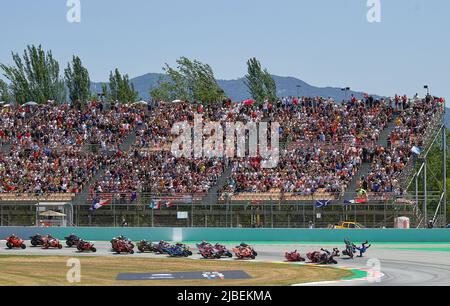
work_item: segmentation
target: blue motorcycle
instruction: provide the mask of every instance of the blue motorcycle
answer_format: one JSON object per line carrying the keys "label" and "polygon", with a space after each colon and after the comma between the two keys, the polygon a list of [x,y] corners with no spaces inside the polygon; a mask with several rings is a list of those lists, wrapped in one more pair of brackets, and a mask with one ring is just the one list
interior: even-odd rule
{"label": "blue motorcycle", "polygon": [[172,246],[165,249],[164,251],[171,257],[187,257],[191,255],[192,255],[192,253],[187,246],[181,244],[177,244],[177,245]]}

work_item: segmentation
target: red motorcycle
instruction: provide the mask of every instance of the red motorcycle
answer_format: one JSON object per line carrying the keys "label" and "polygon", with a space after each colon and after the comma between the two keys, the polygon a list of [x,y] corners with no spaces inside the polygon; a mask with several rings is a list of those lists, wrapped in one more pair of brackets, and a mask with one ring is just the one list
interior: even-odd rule
{"label": "red motorcycle", "polygon": [[314,252],[309,252],[307,253],[307,257],[311,263],[319,263],[321,259],[321,252],[317,251],[312,251]]}
{"label": "red motorcycle", "polygon": [[133,247],[134,249],[134,245],[130,240],[124,239],[114,239],[111,241],[112,247],[112,248],[115,252],[119,254],[123,252],[131,254],[135,253],[134,252]]}
{"label": "red motorcycle", "polygon": [[285,257],[288,262],[304,262],[305,260],[305,258],[301,257],[300,253],[296,250],[292,252],[287,252],[285,253]]}
{"label": "red motorcycle", "polygon": [[77,247],[78,251],[82,252],[85,251],[89,251],[96,252],[96,248],[95,248],[93,243],[82,240],[80,240],[77,245]]}
{"label": "red motorcycle", "polygon": [[25,249],[26,247],[25,243],[24,245],[24,240],[19,237],[15,236],[16,235],[12,235],[6,238],[6,245],[8,249],[17,248]]}
{"label": "red motorcycle", "polygon": [[44,240],[43,248],[46,249],[51,248],[55,248],[62,249],[63,246],[62,245],[59,240],[50,236]]}

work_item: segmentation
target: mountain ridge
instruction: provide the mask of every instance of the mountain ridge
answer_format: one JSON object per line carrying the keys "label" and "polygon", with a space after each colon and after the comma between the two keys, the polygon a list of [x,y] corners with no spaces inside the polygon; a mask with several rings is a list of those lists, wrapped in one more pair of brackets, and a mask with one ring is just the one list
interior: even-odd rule
{"label": "mountain ridge", "polygon": [[[363,97],[363,92],[349,90],[351,91],[344,92],[342,88],[329,86],[325,87],[319,87],[311,85],[304,81],[295,77],[287,76],[288,77],[273,75],[273,77],[277,86],[277,95],[281,97],[286,96],[316,96],[329,97],[333,98],[337,101],[342,101],[345,97],[349,98],[353,94],[358,98]],[[244,82],[244,77],[228,80],[220,79],[217,80],[218,84],[233,101],[241,101],[250,98],[250,95]],[[164,77],[166,75],[159,73],[149,73],[130,79],[130,82],[134,85],[135,89],[139,94],[140,98],[146,100],[150,98],[149,90],[156,87],[160,77]],[[101,92],[101,85],[108,82],[91,82],[91,90],[94,92]],[[302,87],[297,88],[297,84]],[[373,96],[379,97],[377,94]]]}

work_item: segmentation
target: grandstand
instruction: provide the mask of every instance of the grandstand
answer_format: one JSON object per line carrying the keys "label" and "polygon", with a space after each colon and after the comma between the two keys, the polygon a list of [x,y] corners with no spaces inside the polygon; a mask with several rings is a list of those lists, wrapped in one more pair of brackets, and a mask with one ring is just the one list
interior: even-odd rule
{"label": "grandstand", "polygon": [[[389,98],[354,100],[344,103],[322,98],[289,98],[287,103],[276,102],[268,109],[255,105],[220,103],[201,106],[193,103],[177,103],[151,102],[149,106],[135,105],[112,106],[106,103],[91,102],[82,108],[66,104],[57,105],[49,104],[28,107],[12,106],[0,109],[0,225],[38,225],[42,223],[36,210],[39,203],[59,202],[67,217],[65,224],[99,226],[120,226],[124,219],[131,226],[281,227],[323,227],[345,220],[357,221],[369,227],[392,227],[396,216],[409,216],[414,227],[424,226],[431,218],[437,227],[445,224],[445,185],[440,192],[427,190],[426,163],[428,151],[441,142],[441,148],[445,148],[444,102],[428,95],[425,99],[414,99],[399,105]],[[195,113],[201,113],[204,119],[221,123],[254,121],[279,122],[281,144],[280,161],[274,169],[262,169],[259,158],[251,157],[229,158],[175,158],[169,150],[174,136],[169,133],[175,121],[193,121]],[[93,202],[102,200],[109,204],[94,211],[90,209]],[[187,212],[188,218],[179,218],[179,212]],[[417,155],[412,148],[420,148],[423,153]],[[317,203],[326,203],[325,207],[318,207]],[[418,191],[421,178],[424,186]],[[156,202],[158,209],[150,208]]]}

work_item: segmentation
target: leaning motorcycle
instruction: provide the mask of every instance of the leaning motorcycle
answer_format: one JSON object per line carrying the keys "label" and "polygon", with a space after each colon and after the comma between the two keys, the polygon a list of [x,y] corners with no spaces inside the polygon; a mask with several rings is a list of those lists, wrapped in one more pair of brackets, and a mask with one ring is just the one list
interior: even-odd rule
{"label": "leaning motorcycle", "polygon": [[301,257],[300,253],[296,250],[292,252],[285,252],[285,257],[288,262],[301,262],[305,261],[305,258]]}
{"label": "leaning motorcycle", "polygon": [[13,235],[6,238],[6,245],[8,249],[17,248],[25,249],[26,247],[25,243],[24,245],[24,240],[19,237]]}
{"label": "leaning motorcycle", "polygon": [[78,251],[82,252],[85,251],[89,251],[96,252],[96,248],[95,248],[93,243],[82,240],[80,240],[77,245],[77,247]]}
{"label": "leaning motorcycle", "polygon": [[137,243],[137,247],[139,251],[139,252],[143,253],[144,252],[155,252],[155,247],[152,242],[150,242],[146,240],[142,240]]}
{"label": "leaning motorcycle", "polygon": [[81,238],[73,234],[72,234],[67,237],[65,237],[66,243],[66,244],[68,247],[77,246],[78,242],[82,239]]}

